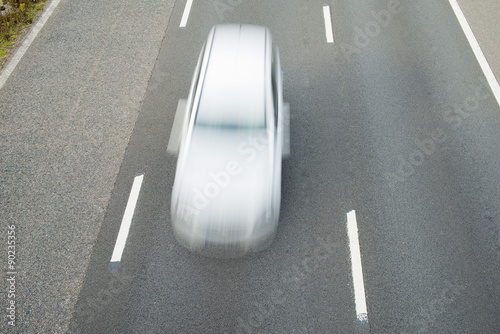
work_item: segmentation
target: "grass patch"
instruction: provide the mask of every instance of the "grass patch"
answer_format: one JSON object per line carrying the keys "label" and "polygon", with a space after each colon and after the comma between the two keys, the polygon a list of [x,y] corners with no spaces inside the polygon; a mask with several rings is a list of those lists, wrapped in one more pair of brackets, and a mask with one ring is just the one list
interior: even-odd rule
{"label": "grass patch", "polygon": [[45,0],[0,0],[1,5],[0,28],[0,68],[2,68],[6,62],[18,38],[22,35],[26,28],[30,26],[34,21],[37,15],[45,6]]}

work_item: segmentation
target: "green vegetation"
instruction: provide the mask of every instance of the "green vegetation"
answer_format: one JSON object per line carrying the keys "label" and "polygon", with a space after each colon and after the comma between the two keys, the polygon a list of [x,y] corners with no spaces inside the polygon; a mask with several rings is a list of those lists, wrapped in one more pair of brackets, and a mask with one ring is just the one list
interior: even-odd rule
{"label": "green vegetation", "polygon": [[36,16],[43,8],[45,4],[44,0],[4,0],[0,2],[1,6],[0,25],[0,68],[4,65],[17,39],[30,24],[32,24]]}

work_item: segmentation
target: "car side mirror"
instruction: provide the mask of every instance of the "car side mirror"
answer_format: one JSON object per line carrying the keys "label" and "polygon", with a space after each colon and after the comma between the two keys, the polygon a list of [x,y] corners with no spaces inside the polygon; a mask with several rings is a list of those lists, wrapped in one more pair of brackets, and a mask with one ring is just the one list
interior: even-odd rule
{"label": "car side mirror", "polygon": [[187,101],[186,99],[179,99],[174,119],[167,148],[167,153],[172,155],[177,156],[178,153],[184,126],[185,126],[184,122],[186,113]]}

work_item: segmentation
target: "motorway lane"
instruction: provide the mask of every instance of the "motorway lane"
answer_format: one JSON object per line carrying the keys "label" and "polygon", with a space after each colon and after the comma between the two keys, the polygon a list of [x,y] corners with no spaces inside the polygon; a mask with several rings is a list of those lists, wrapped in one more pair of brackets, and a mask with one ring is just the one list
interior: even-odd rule
{"label": "motorway lane", "polygon": [[[500,159],[499,114],[498,105],[481,78],[481,71],[447,3],[418,1],[418,3],[401,2],[401,13],[379,34],[366,40],[357,40],[363,51],[350,63],[352,85],[351,96],[361,132],[358,139],[365,149],[358,154],[363,169],[358,176],[360,235],[372,332],[465,332],[495,332],[499,322],[498,204]],[[348,20],[356,27],[366,26],[371,10],[371,4],[364,8],[355,5],[345,9],[355,14]]]}
{"label": "motorway lane", "polygon": [[[198,257],[179,247],[173,239],[169,219],[169,201],[176,160],[166,155],[166,145],[178,98],[186,97],[199,50],[213,22],[206,22],[203,28],[196,32],[189,23],[196,25],[196,13],[201,11],[198,3],[185,31],[170,25],[156,67],[167,70],[164,76],[156,69],[151,80],[154,88],[149,90],[133,134],[117,184],[117,200],[113,199],[101,233],[81,296],[81,312],[76,314],[74,326],[92,332],[120,333],[127,332],[144,332],[145,327],[152,332],[232,332],[252,326],[268,331],[283,332],[303,331],[316,332],[334,325],[347,331],[355,325],[354,303],[351,294],[345,216],[350,207],[341,194],[349,189],[349,167],[340,163],[332,164],[336,156],[348,151],[344,143],[332,150],[325,143],[333,141],[342,143],[344,125],[336,114],[327,112],[332,102],[319,99],[319,94],[330,95],[331,87],[321,85],[320,79],[308,74],[317,65],[315,73],[320,73],[321,64],[311,64],[310,49],[294,59],[295,67],[287,65],[287,55],[297,54],[297,44],[303,41],[290,34],[285,42],[277,35],[275,40],[283,55],[283,66],[287,73],[285,98],[292,104],[297,115],[310,113],[311,117],[292,119],[292,133],[301,133],[291,149],[297,151],[284,166],[282,214],[277,238],[269,251],[243,260],[223,262]],[[134,280],[102,308],[91,307],[95,293],[108,286],[113,274],[105,274],[113,245],[105,243],[115,237],[132,180],[136,173],[145,173],[144,183],[134,220],[118,275],[132,276]],[[318,34],[305,36],[327,55],[321,15],[317,23]],[[276,16],[285,5],[275,5],[275,13],[264,14],[264,9],[254,14],[256,20]],[[82,314],[92,312],[97,320],[89,324]],[[288,25],[283,31],[294,30],[294,20],[286,19]],[[266,319],[260,319],[258,311],[261,306],[266,308]],[[299,19],[303,6],[291,6]],[[324,196],[334,184],[336,196]],[[161,87],[156,89],[156,76],[164,78]],[[182,11],[177,5],[172,15],[179,18]],[[255,18],[245,13],[247,22]]]}
{"label": "motorway lane", "polygon": [[[360,330],[356,327],[345,213],[357,209],[371,331],[375,333],[494,332],[498,327],[499,175],[499,109],[447,2],[417,1],[362,1],[355,3],[331,3],[336,45],[326,45],[320,2],[301,4],[233,1],[230,9],[214,9],[214,3],[194,3],[186,29],[170,24],[95,249],[73,323],[76,332],[137,333],[191,332],[348,333]],[[169,201],[176,161],[165,152],[177,100],[186,97],[198,53],[212,23],[223,22],[249,22],[268,25],[280,50],[285,77],[284,94],[291,107],[292,156],[284,163],[281,218],[277,237],[269,250],[241,260],[219,261],[196,256],[179,247],[173,239],[169,219]],[[109,273],[108,264],[132,180],[138,172],[146,176],[119,273]],[[372,12],[391,8],[391,15],[379,20],[378,29]],[[177,2],[170,22],[179,21],[184,7]],[[463,113],[448,111],[456,105],[465,107]]]}
{"label": "motorway lane", "polygon": [[[2,247],[2,268],[0,333],[66,333],[91,255],[135,121],[139,112],[140,105],[167,26],[173,1],[157,0],[133,1],[129,0],[88,2],[61,0],[0,91],[0,243]],[[8,226],[14,226],[16,233],[16,285],[8,283],[7,250]],[[8,324],[7,311],[8,303],[16,301],[15,326]],[[12,287],[16,296],[8,297],[7,289]]]}

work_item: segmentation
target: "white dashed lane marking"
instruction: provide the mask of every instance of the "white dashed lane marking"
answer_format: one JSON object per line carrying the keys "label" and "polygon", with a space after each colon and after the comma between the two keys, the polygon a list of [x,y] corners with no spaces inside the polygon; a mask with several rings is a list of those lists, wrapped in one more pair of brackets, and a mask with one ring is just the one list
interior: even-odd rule
{"label": "white dashed lane marking", "polygon": [[328,5],[324,5],[323,8],[323,13],[325,25],[325,31],[326,35],[327,43],[334,43],[333,28],[332,24],[330,6]]}
{"label": "white dashed lane marking", "polygon": [[357,318],[357,326],[360,328],[368,328],[368,314],[367,310],[365,292],[363,275],[360,249],[359,242],[356,212],[353,210],[347,213],[347,229],[349,240],[351,260],[355,303]]}
{"label": "white dashed lane marking", "polygon": [[179,27],[183,28],[186,27],[186,26],[189,16],[193,0],[187,0],[186,4],[181,20]]}
{"label": "white dashed lane marking", "polygon": [[113,253],[111,258],[109,267],[110,271],[117,271],[120,265],[121,259],[128,235],[132,221],[134,213],[138,199],[144,175],[139,175],[135,177],[122,221],[115,245]]}

